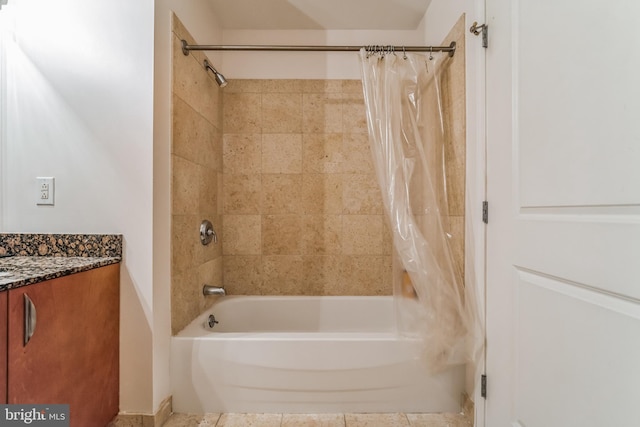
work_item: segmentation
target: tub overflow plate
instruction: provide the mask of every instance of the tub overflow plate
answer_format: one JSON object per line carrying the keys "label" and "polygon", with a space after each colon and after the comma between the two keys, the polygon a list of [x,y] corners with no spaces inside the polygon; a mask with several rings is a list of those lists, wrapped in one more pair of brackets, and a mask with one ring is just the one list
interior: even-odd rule
{"label": "tub overflow plate", "polygon": [[213,314],[210,314],[208,318],[208,324],[209,328],[213,328],[215,325],[216,324],[220,323],[218,322]]}

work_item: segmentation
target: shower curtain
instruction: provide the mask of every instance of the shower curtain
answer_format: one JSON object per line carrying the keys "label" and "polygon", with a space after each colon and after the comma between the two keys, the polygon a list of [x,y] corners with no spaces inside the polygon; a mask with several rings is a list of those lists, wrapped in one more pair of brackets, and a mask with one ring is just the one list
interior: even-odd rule
{"label": "shower curtain", "polygon": [[372,51],[363,48],[359,53],[370,143],[377,177],[382,193],[387,218],[393,234],[394,258],[394,292],[399,331],[405,335],[421,337],[428,369],[435,372],[469,360],[475,300],[465,302],[465,290],[460,269],[456,267],[452,254],[450,229],[447,224],[448,214],[444,157],[445,132],[440,87],[441,72],[449,59],[446,54],[436,53],[422,55],[383,51]]}

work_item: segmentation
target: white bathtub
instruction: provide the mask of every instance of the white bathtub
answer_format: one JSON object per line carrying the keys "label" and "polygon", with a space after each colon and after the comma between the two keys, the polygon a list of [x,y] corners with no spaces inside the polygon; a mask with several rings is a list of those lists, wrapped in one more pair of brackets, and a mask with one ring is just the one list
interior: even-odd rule
{"label": "white bathtub", "polygon": [[[434,376],[428,375],[421,360],[418,341],[397,337],[394,331],[393,297],[226,296],[222,298],[209,310],[200,316],[171,340],[171,375],[173,395],[173,411],[183,413],[228,412],[312,413],[385,412],[458,412],[464,387],[464,366],[460,365]],[[218,323],[211,330],[204,326],[210,314],[214,314]]]}

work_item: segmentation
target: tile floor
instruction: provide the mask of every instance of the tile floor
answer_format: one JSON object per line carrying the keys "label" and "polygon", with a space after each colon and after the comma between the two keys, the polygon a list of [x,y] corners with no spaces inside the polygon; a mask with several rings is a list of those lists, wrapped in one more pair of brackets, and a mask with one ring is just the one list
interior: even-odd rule
{"label": "tile floor", "polygon": [[374,414],[246,414],[227,413],[223,414],[190,415],[186,414],[173,414],[162,427],[473,427],[462,414],[412,414],[396,413]]}

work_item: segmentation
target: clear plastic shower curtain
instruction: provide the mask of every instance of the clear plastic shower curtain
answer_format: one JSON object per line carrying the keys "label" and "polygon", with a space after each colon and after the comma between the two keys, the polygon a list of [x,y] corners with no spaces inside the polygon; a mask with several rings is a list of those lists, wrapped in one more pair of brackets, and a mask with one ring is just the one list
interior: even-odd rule
{"label": "clear plastic shower curtain", "polygon": [[444,133],[442,103],[440,93],[440,71],[448,56],[438,53],[423,55],[413,54],[373,53],[361,49],[360,59],[370,144],[377,176],[382,192],[383,200],[393,237],[396,271],[394,282],[394,292],[399,331],[404,335],[422,337],[428,370],[437,372],[451,365],[469,361],[470,345],[475,300],[465,304],[465,291],[461,273],[454,263],[449,232],[444,155]]}

